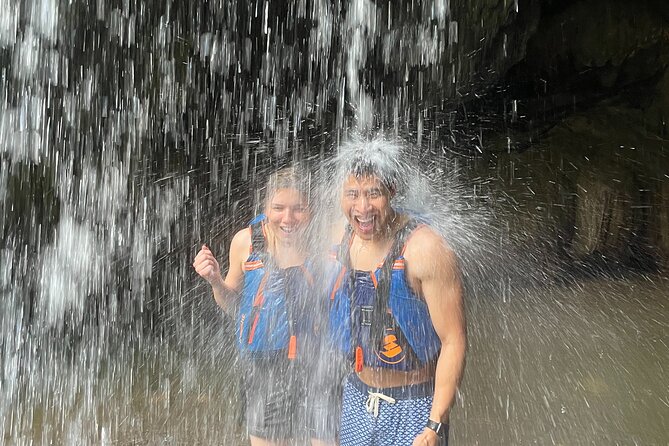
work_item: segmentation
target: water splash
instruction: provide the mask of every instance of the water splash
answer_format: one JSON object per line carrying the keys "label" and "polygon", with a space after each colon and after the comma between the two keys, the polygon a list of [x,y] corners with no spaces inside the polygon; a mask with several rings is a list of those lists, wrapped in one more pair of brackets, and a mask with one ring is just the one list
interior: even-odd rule
{"label": "water splash", "polygon": [[[468,428],[467,417],[456,421],[462,440],[482,438],[485,432],[505,432],[511,443],[525,441],[560,418],[622,401],[587,370],[568,378],[570,384],[586,386],[597,396],[587,395],[588,410],[567,399],[569,386],[518,387],[514,361],[527,339],[543,339],[543,331],[522,332],[522,322],[554,330],[597,313],[598,309],[576,310],[559,322],[545,315],[561,310],[562,293],[540,295],[555,305],[544,306],[520,292],[516,278],[541,283],[556,265],[528,228],[526,239],[515,239],[508,227],[508,214],[533,216],[514,199],[494,190],[490,178],[508,171],[487,172],[480,178],[468,179],[464,172],[482,159],[456,156],[476,146],[478,154],[487,152],[480,129],[488,123],[467,110],[466,97],[485,93],[495,75],[518,60],[517,41],[511,33],[498,43],[493,36],[524,12],[517,2],[480,3],[441,0],[418,2],[241,1],[194,3],[132,0],[115,3],[0,0],[0,215],[0,437],[14,444],[189,442],[239,444],[243,439],[234,380],[239,373],[230,344],[232,328],[213,306],[207,289],[196,282],[189,267],[194,250],[205,240],[219,253],[225,253],[232,233],[247,222],[257,209],[255,191],[269,171],[288,160],[327,159],[354,128],[372,133],[381,128],[406,142],[376,141],[364,148],[396,147],[387,158],[403,175],[402,207],[425,214],[455,247],[474,290],[490,307],[474,308],[473,322],[482,314],[492,329],[473,324],[474,346],[493,345],[500,335],[507,344],[473,357],[498,374],[472,378],[473,383],[509,385],[504,395],[494,388],[482,396],[465,387],[460,414],[482,407],[503,409],[504,419],[525,421],[537,407],[554,417],[535,426],[512,429],[483,417],[490,425]],[[654,409],[666,407],[666,393],[651,386],[645,390],[649,397],[635,407]],[[648,367],[664,362],[661,338],[644,344]],[[552,436],[566,443],[598,437],[585,427],[573,432],[560,431]],[[639,316],[632,325],[651,336],[667,327]],[[337,211],[336,188],[323,196],[324,217]],[[574,324],[568,346],[586,350],[578,337],[589,328]],[[602,341],[602,355],[610,354],[608,365],[627,364],[621,348],[609,353]],[[522,117],[522,104],[511,98],[509,117],[514,123]],[[625,418],[593,418],[591,425],[602,428]],[[662,281],[646,286],[657,296],[667,288]],[[604,339],[612,334],[603,321],[596,331]],[[650,312],[664,315],[664,306],[650,306]],[[534,348],[540,352],[550,344],[547,340]],[[546,223],[538,217],[530,220],[538,227]],[[624,287],[609,294],[626,296]],[[627,322],[607,315],[620,327]],[[507,151],[517,148],[509,137]],[[650,424],[649,432],[664,432]],[[596,358],[587,363],[596,371]]]}

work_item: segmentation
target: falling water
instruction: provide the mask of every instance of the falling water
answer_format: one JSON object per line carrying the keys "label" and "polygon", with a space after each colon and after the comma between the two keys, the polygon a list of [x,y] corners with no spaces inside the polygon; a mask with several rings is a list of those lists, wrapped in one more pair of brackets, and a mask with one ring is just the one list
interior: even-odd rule
{"label": "falling water", "polygon": [[[290,160],[308,160],[321,167],[355,131],[365,138],[377,133],[406,142],[409,192],[430,190],[429,201],[408,197],[449,238],[460,257],[468,289],[470,348],[466,376],[452,420],[455,444],[661,444],[669,437],[663,422],[669,417],[667,383],[667,280],[653,274],[616,281],[581,281],[566,270],[550,239],[516,237],[508,226],[525,215],[536,229],[544,222],[492,181],[501,176],[526,186],[512,165],[487,172],[483,155],[494,142],[485,140],[482,128],[495,125],[491,115],[472,116],[467,103],[493,90],[495,74],[517,63],[522,34],[492,38],[512,23],[532,16],[516,1],[497,2],[493,20],[483,23],[485,6],[458,0],[411,2],[292,0],[184,2],[137,0],[83,2],[0,0],[0,259],[0,439],[8,444],[243,444],[245,437],[236,380],[242,372],[235,363],[230,321],[222,316],[189,264],[204,241],[223,259],[231,236],[258,211],[257,191],[270,170]],[[500,122],[520,120],[517,101],[504,101]],[[517,148],[509,133],[498,146],[508,153]]]}

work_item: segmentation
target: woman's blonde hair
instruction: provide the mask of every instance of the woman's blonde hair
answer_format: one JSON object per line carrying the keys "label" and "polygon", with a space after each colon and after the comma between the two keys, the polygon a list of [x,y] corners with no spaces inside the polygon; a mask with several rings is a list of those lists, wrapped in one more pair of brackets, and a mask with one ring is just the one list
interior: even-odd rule
{"label": "woman's blonde hair", "polygon": [[280,189],[295,189],[301,193],[308,203],[310,201],[311,177],[307,171],[301,165],[293,165],[279,169],[271,174],[268,179],[264,191],[264,198],[263,202],[266,206],[275,192]]}

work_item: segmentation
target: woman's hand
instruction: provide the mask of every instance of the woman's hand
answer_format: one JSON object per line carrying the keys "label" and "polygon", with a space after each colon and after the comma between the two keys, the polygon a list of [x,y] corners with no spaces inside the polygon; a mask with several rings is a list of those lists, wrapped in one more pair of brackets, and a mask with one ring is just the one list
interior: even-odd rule
{"label": "woman's hand", "polygon": [[214,288],[218,288],[223,286],[223,279],[218,261],[216,259],[209,248],[204,244],[193,261],[193,266],[198,274],[204,279]]}

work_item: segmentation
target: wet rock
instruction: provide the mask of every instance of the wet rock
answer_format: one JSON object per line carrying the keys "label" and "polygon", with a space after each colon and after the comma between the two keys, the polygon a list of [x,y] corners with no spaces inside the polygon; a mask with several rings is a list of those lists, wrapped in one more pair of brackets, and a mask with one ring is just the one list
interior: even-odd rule
{"label": "wet rock", "polygon": [[453,10],[453,17],[458,23],[459,34],[456,57],[446,62],[455,64],[455,69],[461,76],[457,79],[460,95],[475,86],[480,87],[482,82],[495,81],[497,77],[504,73],[512,66],[525,58],[528,42],[537,30],[541,13],[541,2],[531,1],[510,1],[487,0],[476,2],[451,2]]}
{"label": "wet rock", "polygon": [[557,82],[562,85],[587,81],[594,82],[600,88],[606,89],[648,79],[663,71],[669,61],[669,54],[666,50],[669,41],[666,31],[667,18],[661,13],[662,7],[650,2],[639,4],[616,0],[598,0],[586,2],[576,2],[558,13],[544,16],[540,25],[540,30],[529,43],[527,61],[528,67],[541,72],[545,79]]}
{"label": "wet rock", "polygon": [[509,145],[503,150],[505,136],[494,143],[501,150],[489,158],[485,166],[479,166],[478,175],[493,172],[490,187],[493,197],[491,201],[507,228],[505,233],[513,246],[522,247],[519,251],[537,265],[542,264],[544,269],[561,268],[563,264],[560,259],[574,261],[580,264],[618,268],[632,265],[644,268],[663,265],[669,257],[669,185],[669,152],[663,140],[645,130],[643,111],[608,102],[592,109],[571,115],[545,133],[540,141],[531,145],[523,152],[514,152]]}
{"label": "wet rock", "polygon": [[648,231],[650,244],[651,248],[657,250],[656,255],[661,266],[669,270],[669,182],[665,180],[657,183],[653,196],[653,200],[650,214]]}
{"label": "wet rock", "polygon": [[644,111],[645,122],[649,131],[657,134],[659,138],[666,138],[669,134],[669,70],[666,70],[660,81],[656,84],[650,97],[649,104]]}
{"label": "wet rock", "polygon": [[578,188],[575,213],[576,218],[574,236],[571,246],[572,253],[579,258],[585,258],[597,254],[613,259],[626,259],[628,246],[632,244],[634,233],[638,225],[633,216],[635,199],[630,193],[635,187],[634,180],[630,171],[595,168],[582,171],[577,180]]}
{"label": "wet rock", "polygon": [[520,280],[539,283],[548,278],[557,278],[564,269],[565,251],[571,241],[575,215],[574,209],[575,201],[571,186],[559,165],[562,155],[557,151],[537,148],[520,153],[514,152],[502,152],[496,154],[477,166],[479,176],[490,175],[487,182],[488,206],[492,209],[495,216],[491,223],[498,232],[499,249],[502,253],[501,265],[497,268],[505,269],[509,258],[514,258],[511,274],[516,282]]}
{"label": "wet rock", "polygon": [[667,211],[658,183],[664,187],[663,177],[669,165],[669,154],[663,142],[644,130],[642,111],[613,105],[603,105],[589,111],[569,117],[547,134],[541,145],[552,152],[560,153],[564,184],[575,193],[573,238],[570,244],[570,253],[580,260],[595,255],[601,256],[614,262],[646,261],[646,256],[653,253],[648,248],[652,243],[649,233],[649,222],[659,221],[656,217]]}

